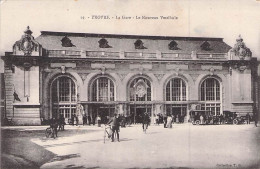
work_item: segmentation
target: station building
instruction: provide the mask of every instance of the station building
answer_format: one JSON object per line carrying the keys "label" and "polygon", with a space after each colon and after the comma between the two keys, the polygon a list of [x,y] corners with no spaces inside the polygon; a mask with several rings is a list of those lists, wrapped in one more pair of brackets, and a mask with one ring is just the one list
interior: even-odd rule
{"label": "station building", "polygon": [[20,40],[14,43],[12,52],[6,52],[2,58],[4,62],[4,87],[5,103],[4,118],[11,119],[16,125],[40,125],[42,121],[47,120],[53,117],[69,119],[81,109],[79,116],[87,115],[94,119],[99,115],[103,118],[118,113],[126,116],[133,115],[137,118],[144,112],[148,112],[152,119],[159,113],[164,114],[171,114],[183,116],[187,119],[190,111],[195,109],[204,110],[209,110],[215,115],[223,114],[223,111],[231,111],[241,115],[259,113],[259,89],[258,62],[252,55],[251,51],[246,46],[241,36],[234,40],[234,48],[224,42],[222,38],[191,37],[149,36],[127,35],[59,32],[42,31],[40,36],[36,38],[32,37],[32,32],[28,26]]}

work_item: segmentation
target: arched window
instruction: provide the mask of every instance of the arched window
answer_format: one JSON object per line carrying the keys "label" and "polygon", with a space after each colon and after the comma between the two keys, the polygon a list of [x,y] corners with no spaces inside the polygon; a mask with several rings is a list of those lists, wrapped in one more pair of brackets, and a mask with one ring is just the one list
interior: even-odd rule
{"label": "arched window", "polygon": [[73,80],[71,78],[64,76],[63,77],[59,77],[53,81],[52,86],[52,93],[53,113],[53,117],[54,117],[58,118],[59,115],[64,117],[65,118],[71,118],[73,113],[74,115],[76,111],[76,101],[77,101],[75,84]]}
{"label": "arched window", "polygon": [[167,83],[166,88],[166,101],[186,101],[186,84],[183,79],[178,78],[174,78],[172,79]]}
{"label": "arched window", "polygon": [[112,101],[116,100],[114,98],[115,95],[114,90],[114,85],[113,81],[106,77],[98,77],[93,83],[91,88],[92,90],[92,101]]}
{"label": "arched window", "polygon": [[220,85],[219,81],[214,78],[208,78],[204,80],[201,85],[201,101],[206,101],[208,102],[204,104],[203,103],[201,108],[204,110],[208,110],[212,111],[213,114],[218,115],[220,114]]}
{"label": "arched window", "polygon": [[151,101],[151,85],[150,81],[142,77],[140,77],[133,80],[130,85],[130,101]]}
{"label": "arched window", "polygon": [[220,99],[220,85],[218,81],[216,79],[212,78],[207,78],[209,79],[204,80],[201,86],[201,100],[204,101],[219,101]]}

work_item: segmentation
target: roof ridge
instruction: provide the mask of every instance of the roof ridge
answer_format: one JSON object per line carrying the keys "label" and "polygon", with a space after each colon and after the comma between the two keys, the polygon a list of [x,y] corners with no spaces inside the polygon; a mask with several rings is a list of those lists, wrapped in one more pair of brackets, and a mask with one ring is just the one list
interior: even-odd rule
{"label": "roof ridge", "polygon": [[113,34],[95,33],[86,33],[68,32],[63,32],[45,31],[41,31],[41,35],[61,36],[69,36],[86,37],[90,37],[109,38],[120,38],[139,39],[145,39],[171,40],[184,40],[189,41],[194,40],[214,41],[223,41],[223,38],[205,37],[191,37],[173,36],[164,36],[146,35],[138,35],[120,34]]}

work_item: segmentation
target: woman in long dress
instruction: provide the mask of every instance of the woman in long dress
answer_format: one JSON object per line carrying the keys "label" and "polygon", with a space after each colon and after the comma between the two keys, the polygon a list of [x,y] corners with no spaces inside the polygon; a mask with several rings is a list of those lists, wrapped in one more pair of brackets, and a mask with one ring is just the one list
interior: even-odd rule
{"label": "woman in long dress", "polygon": [[169,116],[167,118],[167,128],[172,128],[172,118],[173,117]]}

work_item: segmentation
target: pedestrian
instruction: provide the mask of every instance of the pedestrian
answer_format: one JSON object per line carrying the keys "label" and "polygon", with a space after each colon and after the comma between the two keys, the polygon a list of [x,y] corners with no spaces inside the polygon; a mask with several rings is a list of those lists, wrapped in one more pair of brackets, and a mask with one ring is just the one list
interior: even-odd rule
{"label": "pedestrian", "polygon": [[222,113],[220,116],[220,124],[223,124],[224,122],[224,118]]}
{"label": "pedestrian", "polygon": [[92,117],[92,124],[95,125],[96,120],[96,116],[94,114]]}
{"label": "pedestrian", "polygon": [[85,114],[83,116],[83,120],[82,118],[83,122],[83,126],[87,124],[87,118]]}
{"label": "pedestrian", "polygon": [[167,118],[167,128],[172,128],[172,117],[169,115]]}
{"label": "pedestrian", "polygon": [[156,124],[159,125],[159,114],[157,114],[155,118]]}
{"label": "pedestrian", "polygon": [[119,125],[120,127],[118,116],[117,114],[114,114],[114,117],[110,120],[109,121],[107,124],[110,124],[112,128],[112,142],[114,142],[114,136],[116,132],[118,142],[120,142],[119,137]]}
{"label": "pedestrian", "polygon": [[56,119],[55,118],[54,116],[50,121],[50,127],[52,131],[52,137],[53,139],[55,135],[57,138],[57,133],[58,123]]}
{"label": "pedestrian", "polygon": [[142,127],[144,132],[145,130],[146,129],[147,131],[149,123],[150,119],[150,118],[147,112],[145,112],[143,116],[142,123]]}
{"label": "pedestrian", "polygon": [[200,124],[204,124],[204,118],[201,114],[200,117]]}
{"label": "pedestrian", "polygon": [[246,118],[247,124],[250,124],[250,116],[248,112],[246,115]]}
{"label": "pedestrian", "polygon": [[257,115],[258,114],[254,113],[253,118],[254,118],[255,126],[256,127],[257,127],[258,119]]}
{"label": "pedestrian", "polygon": [[78,116],[75,115],[76,122],[76,126],[78,126],[79,120]]}
{"label": "pedestrian", "polygon": [[176,123],[179,123],[179,116],[180,118],[179,114],[177,114],[176,121]]}
{"label": "pedestrian", "polygon": [[101,118],[99,114],[97,117],[98,128],[99,127],[101,127]]}
{"label": "pedestrian", "polygon": [[64,130],[65,120],[64,116],[62,115],[61,114],[59,121],[58,127],[59,129],[57,130]]}
{"label": "pedestrian", "polygon": [[88,122],[89,127],[91,124],[91,119],[90,115],[87,116]]}
{"label": "pedestrian", "polygon": [[167,116],[165,114],[163,117],[164,128],[168,128],[166,127],[167,121]]}
{"label": "pedestrian", "polygon": [[75,114],[73,114],[71,118],[71,123],[74,127],[74,120]]}

